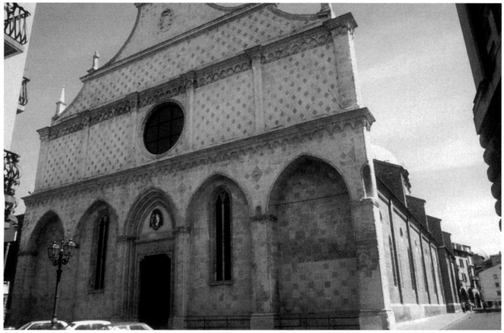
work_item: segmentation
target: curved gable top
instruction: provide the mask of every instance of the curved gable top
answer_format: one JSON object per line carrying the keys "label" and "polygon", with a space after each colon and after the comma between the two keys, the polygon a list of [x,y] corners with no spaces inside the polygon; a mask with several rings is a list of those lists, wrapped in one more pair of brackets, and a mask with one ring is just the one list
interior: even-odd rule
{"label": "curved gable top", "polygon": [[137,22],[126,42],[116,55],[105,65],[82,78],[84,85],[78,95],[60,116],[53,123],[57,123],[80,112],[97,108],[122,99],[131,93],[153,87],[174,79],[185,73],[202,68],[237,55],[252,47],[274,41],[318,24],[329,18],[329,11],[311,15],[290,14],[277,9],[275,4],[249,4],[233,7],[225,7],[212,4],[184,3],[154,3],[152,4],[138,4]]}
{"label": "curved gable top", "polygon": [[118,53],[107,65],[122,60],[142,51],[150,48],[173,38],[210,22],[229,13],[245,7],[250,7],[250,5],[245,5],[234,7],[224,7],[215,5],[198,3],[152,3],[148,4],[137,4],[138,9],[137,20],[132,32],[124,45]]}

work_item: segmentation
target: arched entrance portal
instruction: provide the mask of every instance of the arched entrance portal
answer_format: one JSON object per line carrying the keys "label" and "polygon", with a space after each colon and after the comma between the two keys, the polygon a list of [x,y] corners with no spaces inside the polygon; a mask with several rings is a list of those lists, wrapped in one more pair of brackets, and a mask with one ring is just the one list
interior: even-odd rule
{"label": "arched entrance portal", "polygon": [[167,256],[163,254],[153,255],[144,257],[140,264],[140,289],[139,312],[139,320],[146,323],[155,329],[166,329],[168,324],[168,320],[170,316],[170,301],[171,297],[170,293],[171,279],[171,259]]}

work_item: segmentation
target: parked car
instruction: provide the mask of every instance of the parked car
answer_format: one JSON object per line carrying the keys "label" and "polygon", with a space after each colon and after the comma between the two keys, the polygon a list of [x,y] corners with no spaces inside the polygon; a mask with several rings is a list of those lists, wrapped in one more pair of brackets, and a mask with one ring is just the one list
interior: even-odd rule
{"label": "parked car", "polygon": [[[44,321],[33,321],[23,325],[23,326],[19,327],[18,330],[48,330],[52,329],[51,326],[52,321],[50,320],[46,320]],[[66,329],[68,326],[67,322],[61,321],[57,321],[57,329],[62,330]]]}
{"label": "parked car", "polygon": [[83,320],[81,321],[75,321],[69,324],[67,328],[65,329],[70,330],[97,330],[108,329],[108,325],[112,324],[111,323],[110,321],[98,320]]}
{"label": "parked car", "polygon": [[108,326],[110,330],[153,330],[150,326],[144,323],[132,322],[117,322],[109,325]]}

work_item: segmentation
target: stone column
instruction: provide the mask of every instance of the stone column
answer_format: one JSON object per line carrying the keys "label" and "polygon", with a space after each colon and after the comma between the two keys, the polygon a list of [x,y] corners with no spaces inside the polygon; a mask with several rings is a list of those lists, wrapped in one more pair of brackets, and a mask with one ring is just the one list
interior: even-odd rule
{"label": "stone column", "polygon": [[41,143],[40,148],[38,161],[36,174],[35,185],[34,191],[36,191],[42,187],[43,183],[44,169],[45,164],[46,166],[48,151],[49,153],[49,145],[50,127],[45,127],[37,131],[39,134]]}
{"label": "stone column", "polygon": [[346,110],[359,108],[360,102],[360,88],[358,83],[356,59],[353,41],[353,30],[358,26],[352,15],[349,13],[324,22],[324,26],[329,30],[332,36],[335,49],[335,56],[337,84],[335,94],[338,99],[338,103],[341,108]]}
{"label": "stone column", "polygon": [[359,298],[360,310],[359,319],[360,329],[367,330],[375,329],[382,330],[395,328],[395,318],[391,308],[390,295],[389,295],[385,256],[383,245],[381,227],[379,215],[378,203],[372,198],[364,198],[360,200],[355,200],[351,202],[352,215],[355,239],[357,263],[357,272],[359,291]]}
{"label": "stone column", "polygon": [[185,227],[178,227],[175,231],[175,264],[174,269],[175,273],[174,290],[174,298],[173,307],[174,311],[172,329],[177,330],[181,330],[185,328],[185,318],[187,314],[187,304],[189,292],[190,277],[189,276],[189,262],[190,248],[189,237],[190,235],[189,228]]}
{"label": "stone column", "polygon": [[259,45],[245,51],[250,58],[252,63],[253,81],[254,96],[255,118],[255,133],[260,133],[264,132],[265,128],[263,100],[262,76],[261,57],[261,46]]}
{"label": "stone column", "polygon": [[251,317],[250,329],[274,329],[274,316],[277,312],[277,296],[275,292],[277,281],[276,266],[274,262],[275,244],[273,237],[274,233],[273,227],[276,220],[276,216],[257,214],[251,219],[251,229],[253,249],[253,274],[252,278],[253,284],[253,304],[254,312]]}

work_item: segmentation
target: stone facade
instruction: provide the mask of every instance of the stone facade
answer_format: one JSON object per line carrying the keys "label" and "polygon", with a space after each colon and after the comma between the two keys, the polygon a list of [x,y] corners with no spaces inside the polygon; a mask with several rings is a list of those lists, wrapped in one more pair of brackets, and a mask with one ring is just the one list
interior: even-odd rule
{"label": "stone facade", "polygon": [[[445,302],[439,289],[422,289],[424,284],[439,282],[438,276],[422,280],[425,274],[418,273],[419,293],[413,293],[407,276],[406,237],[412,241],[416,267],[439,265],[429,234],[406,218],[403,212],[387,208],[390,201],[379,199],[369,135],[374,118],[368,110],[360,105],[353,45],[353,31],[357,25],[350,13],[331,19],[327,6],[315,15],[290,15],[269,4],[252,4],[229,8],[206,4],[138,4],[138,21],[124,46],[109,63],[83,77],[84,86],[76,99],[45,128],[40,130],[41,146],[35,192],[25,200],[27,206],[15,292],[13,322],[49,318],[52,268],[45,255],[48,240],[73,237],[79,247],[64,271],[60,292],[59,317],[66,320],[88,319],[143,320],[159,328],[341,328],[390,329],[395,327],[394,303],[422,303],[439,306]],[[167,152],[152,154],[144,144],[145,125],[158,106],[166,103],[179,107],[184,116],[183,130],[175,144]],[[403,274],[400,281],[409,292],[400,292],[390,275],[391,260],[386,239],[401,232],[402,241],[396,240]],[[97,255],[98,225],[104,215],[108,224],[103,256]],[[103,287],[96,288],[98,257],[105,263]],[[230,245],[218,231],[221,220],[230,221]],[[221,264],[230,267],[230,278],[220,279],[216,267]],[[152,225],[153,211],[161,214],[162,223]],[[221,214],[216,201],[220,192],[225,200]],[[156,296],[149,283],[158,285]],[[386,223],[379,218],[389,213]],[[219,253],[220,244],[228,250]]]}

